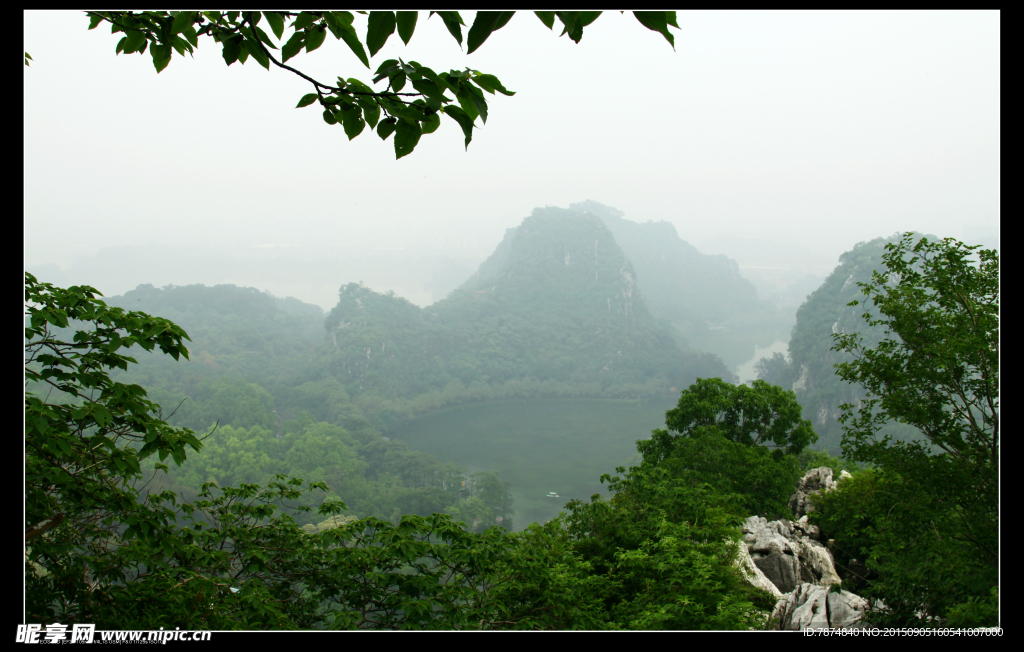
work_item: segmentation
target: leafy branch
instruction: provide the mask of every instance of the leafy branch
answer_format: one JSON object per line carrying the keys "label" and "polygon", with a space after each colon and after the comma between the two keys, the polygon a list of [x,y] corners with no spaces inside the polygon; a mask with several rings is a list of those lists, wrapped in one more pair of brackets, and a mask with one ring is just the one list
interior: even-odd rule
{"label": "leafy branch", "polygon": [[[467,150],[478,116],[485,125],[489,114],[485,93],[513,96],[495,76],[468,68],[439,73],[414,61],[387,59],[375,71],[372,84],[387,80],[387,89],[378,92],[359,79],[338,77],[336,85],[320,81],[285,63],[304,49],[308,54],[323,45],[328,32],[345,43],[366,68],[370,68],[369,58],[376,55],[395,31],[407,46],[416,28],[418,12],[369,11],[365,47],[353,27],[354,14],[347,11],[308,12],[246,11],[174,11],[114,12],[86,11],[92,30],[104,21],[111,24],[111,33],[125,33],[116,46],[116,53],[145,53],[148,48],[158,74],[169,65],[173,52],[192,55],[200,37],[206,35],[222,45],[222,56],[228,66],[237,61],[243,65],[250,56],[268,71],[271,63],[302,78],[313,86],[313,91],[300,98],[296,109],[319,103],[325,123],[332,125],[341,124],[350,141],[369,125],[383,141],[393,134],[396,159],[411,154],[422,136],[438,129],[442,113],[455,121],[463,132]],[[478,12],[467,36],[468,53],[474,52],[494,32],[506,25],[515,12]],[[593,22],[602,12],[535,12],[545,26],[552,29],[556,16],[564,26],[562,33],[579,43],[583,28]],[[674,39],[667,26],[678,27],[674,12],[633,12],[642,25],[661,34],[674,46]],[[428,17],[437,14],[453,38],[462,46],[464,22],[457,11],[431,11]],[[280,45],[259,25],[264,18]],[[290,20],[291,36],[284,41],[285,21]],[[415,92],[401,92],[408,82]],[[279,61],[270,50],[281,50]]]}

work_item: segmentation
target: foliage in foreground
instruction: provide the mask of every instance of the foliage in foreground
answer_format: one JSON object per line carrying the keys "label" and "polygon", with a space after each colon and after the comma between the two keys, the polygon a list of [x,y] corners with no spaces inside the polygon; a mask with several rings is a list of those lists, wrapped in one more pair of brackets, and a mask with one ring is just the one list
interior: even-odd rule
{"label": "foliage in foreground", "polygon": [[[818,498],[823,510],[816,517],[852,555],[864,555],[868,566],[877,574],[865,594],[882,599],[890,609],[879,622],[916,627],[946,618],[995,626],[992,602],[998,588],[999,536],[998,502],[999,492],[999,299],[998,254],[949,239],[935,242],[909,234],[886,246],[885,273],[874,272],[871,282],[858,284],[878,313],[862,315],[870,327],[883,327],[887,337],[875,346],[867,346],[860,335],[836,333],[834,349],[855,355],[854,360],[837,365],[837,374],[844,380],[861,385],[867,393],[862,403],[843,405],[843,448],[846,458],[877,465],[878,475],[866,474],[832,495]],[[914,426],[925,436],[925,441],[898,441],[887,432],[892,421]]]}
{"label": "foliage in foreground", "polygon": [[[185,446],[203,447],[192,431],[169,427],[141,387],[114,382],[109,373],[136,361],[116,352],[135,343],[186,357],[185,332],[170,322],[107,306],[92,287],[57,288],[27,275],[26,379],[76,398],[80,403],[51,403],[26,389],[27,496],[26,541],[26,620],[41,622],[92,622],[103,628],[152,629],[170,623],[188,629],[433,628],[599,629],[604,628],[750,628],[764,623],[764,597],[752,596],[734,566],[736,517],[720,507],[714,491],[693,491],[656,474],[641,482],[614,480],[615,503],[571,504],[569,515],[513,535],[497,527],[474,533],[448,515],[402,516],[395,525],[375,518],[337,518],[345,506],[339,500],[324,501],[317,511],[331,523],[327,527],[302,529],[282,508],[327,485],[278,475],[266,485],[242,484],[236,488],[204,484],[195,502],[181,502],[173,491],[157,492],[138,486],[143,464],[154,452],[183,463]],[[55,338],[47,326],[67,327],[72,319],[89,324],[67,342]],[[612,550],[601,533],[622,529],[624,539]],[[637,520],[631,504],[639,500],[652,502]]]}
{"label": "foliage in foreground", "polygon": [[[353,12],[209,11],[87,11],[90,30],[109,22],[112,34],[124,34],[115,46],[116,54],[149,53],[158,74],[169,65],[174,52],[192,55],[201,37],[208,36],[221,45],[225,64],[244,64],[250,57],[269,72],[271,65],[296,74],[313,86],[298,102],[296,108],[318,104],[327,125],[341,125],[349,141],[362,133],[367,125],[384,141],[393,134],[396,160],[412,152],[422,135],[437,131],[443,114],[455,120],[464,135],[467,149],[478,117],[485,125],[489,107],[484,93],[514,96],[495,76],[470,69],[437,72],[414,61],[387,59],[375,71],[371,84],[388,83],[384,89],[376,91],[369,84],[351,77],[323,83],[285,64],[305,49],[307,54],[321,47],[329,33],[344,43],[368,70],[371,59],[396,32],[407,46],[416,29],[419,11],[369,11],[366,37],[362,41],[355,31]],[[479,11],[466,37],[469,54],[476,50],[492,33],[505,26],[516,12]],[[601,16],[599,12],[534,12],[544,25],[551,30],[557,17],[572,40],[578,43],[585,27]],[[668,27],[678,28],[675,12],[632,12],[643,26],[659,33],[674,47],[674,38]],[[437,14],[452,37],[462,46],[464,21],[457,11],[431,11],[427,18]],[[290,38],[284,39],[286,29],[292,30]]]}

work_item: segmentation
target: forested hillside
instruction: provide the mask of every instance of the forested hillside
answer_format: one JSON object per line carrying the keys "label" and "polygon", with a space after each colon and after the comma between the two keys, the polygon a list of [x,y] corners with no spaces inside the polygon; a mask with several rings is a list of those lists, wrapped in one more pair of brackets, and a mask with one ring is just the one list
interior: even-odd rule
{"label": "forested hillside", "polygon": [[[191,501],[207,480],[222,486],[265,482],[278,473],[327,483],[331,492],[307,496],[293,504],[317,507],[325,500],[344,499],[352,516],[396,519],[402,514],[450,513],[477,530],[499,522],[511,527],[512,503],[505,484],[493,473],[469,474],[466,470],[382,437],[335,379],[315,377],[315,357],[324,337],[322,309],[292,298],[282,299],[257,290],[227,285],[208,287],[200,285],[158,288],[146,284],[121,296],[110,297],[107,304],[166,317],[189,333],[190,361],[144,351],[133,354],[139,363],[113,376],[119,381],[140,384],[164,410],[164,417],[173,425],[211,434],[205,438],[203,454],[190,457],[181,468],[171,466],[168,475],[157,474],[154,489],[172,489]],[[294,513],[300,524],[315,524],[319,518],[313,513]]]}
{"label": "forested hillside", "polygon": [[[864,396],[863,388],[846,382],[837,376],[833,365],[852,360],[851,354],[831,351],[834,344],[832,334],[840,332],[863,334],[867,343],[873,347],[884,338],[884,327],[869,327],[861,316],[864,311],[864,306],[848,306],[850,302],[864,298],[858,283],[868,283],[874,271],[884,269],[882,258],[886,244],[900,239],[899,235],[888,238],[879,238],[858,244],[851,250],[840,256],[839,264],[820,287],[810,295],[798,311],[790,342],[788,359],[780,354],[759,362],[759,378],[794,390],[803,408],[804,418],[811,420],[820,438],[818,446],[834,452],[839,452],[842,427],[838,420],[841,413],[839,406],[845,403],[857,404]],[[894,424],[894,434],[900,438],[914,438],[919,434],[913,429]]]}
{"label": "forested hillside", "polygon": [[471,278],[447,298],[423,310],[392,294],[380,294],[354,283],[341,288],[338,304],[327,317],[328,342],[325,371],[339,380],[360,404],[396,406],[371,412],[406,414],[462,399],[541,395],[618,396],[662,392],[689,384],[698,377],[732,377],[717,356],[681,350],[666,325],[658,323],[650,314],[633,265],[602,221],[595,216],[556,208],[537,209],[518,227],[507,232],[505,238]]}
{"label": "forested hillside", "polygon": [[[493,472],[470,473],[381,437],[360,405],[339,381],[322,375],[326,357],[296,336],[301,363],[291,367],[279,359],[292,315],[312,317],[315,311],[241,287],[140,289],[150,302],[196,328],[190,343],[210,360],[187,362],[186,330],[162,318],[103,305],[88,287],[53,288],[26,274],[26,517],[27,613],[42,621],[58,606],[63,620],[152,626],[154,613],[172,613],[189,627],[402,628],[513,627],[567,629],[754,629],[814,622],[811,595],[827,596],[830,625],[961,627],[998,624],[998,261],[995,252],[979,252],[980,266],[961,242],[917,243],[907,233],[880,261],[891,271],[873,276],[867,287],[893,338],[854,337],[857,316],[838,312],[833,346],[854,355],[836,371],[869,391],[862,404],[848,409],[843,452],[868,470],[805,448],[818,438],[792,392],[761,380],[747,387],[708,377],[688,385],[651,438],[636,441],[636,463],[599,476],[611,495],[569,499],[563,513],[511,534],[511,487]],[[513,280],[519,256],[553,274],[579,252],[568,228],[556,249],[549,237],[521,246],[516,240],[546,230],[543,220],[522,234],[511,233],[502,266],[475,281],[495,298],[502,275]],[[382,298],[383,318],[363,323],[400,333],[380,354],[399,342],[415,353],[425,328],[421,315],[396,297],[355,293],[353,313]],[[606,309],[609,332],[641,344],[646,316],[620,252],[612,285],[622,310]],[[907,445],[875,437],[897,420],[919,427],[929,441]],[[847,280],[831,291],[839,296],[861,268],[873,264],[868,242],[843,259]],[[477,322],[502,314],[500,301],[483,311],[472,286],[446,300],[477,312]],[[190,395],[191,412],[169,402],[164,417],[134,380],[148,378],[152,398]],[[116,352],[137,345],[179,358],[177,375],[146,352],[134,359]],[[570,377],[533,381],[539,393],[575,388]],[[554,302],[559,294],[529,279],[519,291]],[[240,347],[236,337],[216,337],[222,323],[238,327],[240,319],[250,326]],[[283,382],[249,383],[244,370],[278,372]],[[827,466],[855,471],[837,486]],[[594,265],[576,284],[615,269]],[[583,324],[602,324],[594,312],[581,307]],[[204,424],[198,432],[171,427],[181,423]],[[387,380],[383,374],[362,376],[364,382]],[[556,228],[565,215],[547,214]],[[465,401],[467,393],[438,396]]]}

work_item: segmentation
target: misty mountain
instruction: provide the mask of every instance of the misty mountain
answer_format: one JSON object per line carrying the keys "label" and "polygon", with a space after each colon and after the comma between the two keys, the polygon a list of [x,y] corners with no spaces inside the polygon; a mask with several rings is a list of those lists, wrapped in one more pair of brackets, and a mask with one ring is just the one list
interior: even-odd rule
{"label": "misty mountain", "polygon": [[751,312],[759,302],[755,286],[740,275],[738,263],[724,255],[707,255],[679,237],[674,225],[666,221],[639,223],[625,219],[623,212],[591,200],[570,204],[570,209],[598,216],[606,225],[623,251],[635,265],[640,285],[652,314],[669,319],[686,331],[719,324],[735,316]]}
{"label": "misty mountain", "polygon": [[674,225],[666,221],[635,222],[626,219],[623,212],[592,200],[570,204],[570,209],[597,216],[605,223],[624,253],[635,266],[638,286],[653,316],[670,321],[693,347],[719,355],[731,367],[751,359],[755,345],[766,345],[778,339],[785,339],[792,324],[792,310],[780,310],[771,302],[759,298],[755,286],[740,274],[738,262],[724,255],[706,255],[680,237]]}
{"label": "misty mountain", "polygon": [[[794,390],[803,408],[803,417],[812,421],[819,438],[818,446],[838,453],[843,429],[837,419],[842,413],[839,406],[845,403],[855,404],[865,395],[862,387],[845,382],[837,376],[833,365],[854,359],[851,355],[831,350],[833,344],[832,335],[837,332],[861,333],[867,346],[874,347],[886,336],[883,326],[869,327],[862,316],[866,308],[872,310],[872,306],[848,306],[851,301],[865,299],[858,284],[870,282],[873,272],[885,269],[882,260],[886,244],[901,239],[899,234],[886,238],[879,238],[858,244],[840,256],[839,264],[820,287],[808,296],[797,312],[797,319],[790,342],[788,360],[777,354],[774,360],[766,359],[759,363],[762,379]],[[893,435],[906,439],[916,437],[918,433],[908,426],[889,424]]]}
{"label": "misty mountain", "polygon": [[342,287],[338,304],[327,317],[329,359],[327,369],[354,395],[368,391],[384,397],[408,397],[449,387],[502,386],[517,383],[546,383],[549,388],[572,386],[579,394],[610,395],[645,386],[651,392],[687,386],[697,377],[732,376],[717,357],[682,351],[664,324],[658,324],[649,311],[635,269],[604,222],[596,216],[558,208],[536,209],[520,226],[507,231],[505,237],[472,277],[445,299],[422,309],[395,295],[378,293],[356,283]]}
{"label": "misty mountain", "polygon": [[256,289],[225,285],[209,286],[199,285],[155,287],[145,283],[123,295],[106,298],[108,304],[169,319],[187,332],[191,339],[189,343],[190,359],[177,361],[160,353],[132,352],[139,363],[133,371],[134,382],[145,385],[180,387],[188,395],[201,380],[226,376],[239,377],[251,383],[288,385],[304,379],[309,372],[311,354],[323,341],[323,312],[320,307],[291,298],[279,298]]}

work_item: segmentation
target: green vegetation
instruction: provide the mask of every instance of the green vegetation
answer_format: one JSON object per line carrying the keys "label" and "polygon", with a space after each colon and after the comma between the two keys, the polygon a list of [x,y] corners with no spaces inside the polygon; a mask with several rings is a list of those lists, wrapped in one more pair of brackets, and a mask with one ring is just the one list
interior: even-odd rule
{"label": "green vegetation", "polygon": [[684,387],[699,377],[732,376],[716,356],[681,350],[668,330],[653,320],[637,287],[636,274],[605,225],[597,217],[556,208],[538,209],[517,228],[509,230],[501,244],[464,285],[441,301],[423,310],[400,298],[351,283],[340,290],[338,304],[327,317],[328,340],[322,373],[336,378],[377,427],[389,430],[406,418],[448,404],[470,400],[553,396],[616,398],[649,394],[669,394],[672,387]]}
{"label": "green vegetation", "polygon": [[[862,386],[866,393],[859,405],[843,404],[843,452],[851,459],[878,465],[833,494],[819,499],[821,510],[814,515],[848,555],[862,555],[874,573],[866,594],[883,599],[889,608],[885,620],[896,625],[931,624],[944,617],[973,626],[996,626],[994,605],[998,590],[999,341],[998,253],[948,239],[936,242],[908,234],[886,246],[885,271],[858,285],[869,300],[864,317],[870,327],[884,327],[887,337],[873,347],[857,334],[836,334],[834,347],[856,357],[836,367],[842,379]],[[924,441],[900,441],[888,432],[891,421],[909,424],[923,433]]]}
{"label": "green vegetation", "polygon": [[[185,332],[169,322],[104,304],[91,287],[56,288],[26,275],[28,327],[26,331],[27,379],[84,400],[80,405],[53,405],[26,391],[28,509],[26,521],[28,620],[92,622],[101,628],[154,628],[157,619],[187,628],[541,628],[750,627],[765,621],[763,595],[758,610],[732,563],[736,546],[721,546],[722,535],[736,537],[725,515],[697,497],[671,517],[699,514],[700,523],[670,522],[654,511],[629,534],[630,551],[616,551],[614,570],[594,572],[609,560],[600,535],[587,537],[579,528],[606,520],[581,515],[588,507],[570,502],[571,516],[512,535],[497,527],[469,533],[445,514],[401,516],[395,525],[375,518],[335,519],[346,506],[340,500],[324,500],[316,511],[329,523],[301,529],[289,514],[278,514],[279,504],[303,499],[302,481],[277,475],[264,485],[244,482],[279,461],[258,453],[274,445],[262,427],[224,428],[222,440],[209,438],[208,450],[189,430],[176,430],[154,416],[158,411],[141,387],[112,381],[108,370],[136,363],[116,350],[136,344],[187,357]],[[358,465],[354,441],[342,428],[315,424],[285,427],[283,461],[302,466],[320,462],[337,474]],[[183,502],[172,492],[139,488],[143,464],[153,452],[172,456],[182,475],[230,472],[238,488],[204,482],[194,502]],[[504,486],[491,474],[476,474],[474,495],[457,508],[470,518],[508,498]],[[67,329],[73,319],[85,324],[69,344],[53,336],[47,324]],[[210,455],[185,462],[184,445]],[[307,490],[328,490],[326,483],[316,481]],[[141,445],[117,441],[135,436]],[[169,467],[158,462],[153,469],[165,473]]]}
{"label": "green vegetation", "polygon": [[[208,480],[224,487],[247,483],[264,484],[279,474],[328,482],[332,491],[307,494],[295,503],[316,509],[326,500],[343,498],[354,514],[396,521],[403,514],[453,513],[476,529],[500,522],[511,529],[513,510],[510,495],[481,504],[478,494],[492,474],[474,477],[464,469],[382,438],[336,380],[309,380],[317,345],[323,342],[322,310],[292,299],[280,300],[250,288],[194,286],[157,288],[147,285],[110,300],[110,304],[169,313],[190,333],[191,359],[183,358],[177,363],[167,357],[143,352],[129,369],[113,369],[109,376],[118,382],[147,387],[147,395],[157,404],[171,407],[161,414],[171,426],[209,433],[203,439],[205,453],[163,473],[145,470],[142,479],[153,491],[170,490],[193,501]],[[87,323],[71,320],[65,329],[50,329],[57,337],[71,339],[75,329],[87,328]],[[317,522],[316,514],[289,510],[300,526]]]}
{"label": "green vegetation", "polygon": [[[477,118],[486,124],[489,107],[484,93],[514,96],[495,76],[470,69],[437,72],[414,61],[388,59],[377,66],[371,84],[388,83],[385,89],[376,92],[368,83],[352,77],[324,83],[284,64],[304,50],[311,53],[323,44],[328,33],[341,40],[368,70],[372,58],[396,31],[407,46],[416,28],[419,12],[369,11],[367,33],[362,42],[353,27],[354,15],[348,11],[309,12],[247,11],[178,11],[112,12],[88,11],[90,30],[109,22],[112,34],[124,33],[116,45],[116,54],[145,53],[148,47],[157,74],[168,66],[174,53],[192,55],[201,37],[208,36],[221,45],[225,64],[244,64],[250,57],[269,72],[271,64],[300,76],[312,85],[311,92],[299,98],[296,108],[318,104],[327,125],[341,125],[350,141],[362,133],[367,125],[384,141],[393,134],[396,159],[412,153],[422,135],[437,131],[445,114],[457,123],[469,147]],[[552,30],[556,16],[563,26],[562,34],[579,43],[584,28],[598,18],[602,12],[534,12],[544,25]],[[474,52],[495,31],[506,25],[516,12],[478,12],[467,36],[468,53]],[[643,26],[659,33],[674,47],[674,38],[668,27],[678,28],[674,12],[632,12]],[[428,18],[436,13],[453,38],[462,46],[464,21],[457,11],[431,11]],[[286,40],[286,30],[293,30]]]}
{"label": "green vegetation", "polygon": [[[141,289],[135,302],[167,300],[183,321],[196,320],[196,341],[168,318],[106,304],[90,286],[57,288],[26,273],[25,382],[25,621],[95,623],[99,629],[344,629],[755,629],[765,627],[775,599],[747,582],[736,565],[741,521],[751,513],[780,516],[801,469],[823,458],[805,449],[817,436],[801,415],[793,393],[763,381],[739,388],[720,379],[721,361],[684,351],[648,312],[637,290],[633,268],[600,220],[548,209],[513,231],[470,283],[426,313],[394,297],[347,285],[327,321],[327,340],[288,336],[321,318],[303,305],[233,288]],[[852,398],[837,389],[821,402],[841,399],[844,455],[871,466],[819,499],[813,517],[847,557],[863,555],[871,572],[865,592],[886,602],[879,625],[998,625],[998,256],[951,240],[913,243],[908,233],[880,258],[887,271],[858,284],[880,315],[864,314],[870,331],[857,333],[831,321],[839,378],[864,389]],[[650,440],[637,441],[638,464],[601,476],[610,496],[569,500],[564,514],[516,533],[491,524],[512,514],[509,486],[495,472],[468,473],[381,437],[379,429],[426,410],[469,400],[546,395],[607,397],[671,391],[668,385],[689,386]],[[397,158],[403,156],[448,113],[470,140],[474,118],[487,113],[481,90],[506,92],[495,77],[470,71],[439,76],[419,64],[387,61],[377,71],[390,90],[377,94],[355,79],[315,87],[299,106],[320,102],[328,124],[341,123],[350,139],[375,122],[382,139],[394,133]],[[91,28],[106,20],[124,35],[117,52],[150,52],[158,72],[206,33],[222,43],[227,64],[251,56],[268,70],[274,43],[258,26],[261,17],[280,40],[287,16],[276,12],[91,13]],[[329,30],[370,66],[347,12],[298,13],[280,59],[319,47]],[[395,30],[408,43],[416,14],[372,11],[366,44],[373,56]],[[508,21],[512,12],[481,12],[467,36],[470,52]],[[793,359],[807,388],[811,363],[836,363],[796,336]],[[559,12],[557,16],[575,42],[600,12]],[[636,12],[639,22],[671,39],[674,12]],[[437,12],[461,44],[461,20],[455,12]],[[167,417],[136,377],[176,406]],[[917,430],[922,442],[891,434],[893,421]],[[408,80],[421,99],[406,102],[394,94]],[[149,354],[157,348],[183,365]],[[119,351],[142,348],[139,361]],[[549,28],[557,14],[537,13]],[[784,374],[772,360],[764,372]]]}
{"label": "green vegetation", "polygon": [[[885,338],[884,328],[866,324],[850,302],[861,296],[859,283],[869,282],[873,274],[884,269],[885,246],[899,237],[861,242],[840,257],[840,263],[820,287],[810,295],[798,310],[790,341],[788,358],[778,353],[757,363],[758,378],[794,390],[803,409],[803,418],[811,420],[820,438],[818,446],[827,451],[839,452],[843,429],[839,420],[843,403],[856,403],[864,398],[865,390],[855,383],[849,382],[836,374],[834,365],[852,361],[852,353],[834,350],[832,337],[836,333],[860,334],[868,346],[876,345]],[[892,434],[902,440],[920,439],[921,433],[913,427],[892,422]]]}
{"label": "green vegetation", "polygon": [[801,472],[796,455],[817,438],[809,423],[800,419],[800,408],[793,393],[757,380],[752,387],[731,385],[718,379],[699,379],[696,383],[682,393],[677,407],[666,414],[666,430],[654,430],[650,440],[637,442],[637,447],[646,464],[657,466],[695,487],[706,482],[721,495],[732,499],[734,513],[746,516],[753,514],[770,517],[791,516],[787,503]]}
{"label": "green vegetation", "polygon": [[[665,415],[666,428],[637,443],[638,464],[602,476],[610,495],[569,500],[562,515],[518,533],[487,526],[487,518],[508,508],[508,488],[495,473],[460,475],[450,466],[415,466],[426,457],[394,458],[404,448],[374,436],[336,385],[306,381],[305,397],[335,397],[324,409],[363,426],[362,433],[319,421],[301,409],[274,433],[258,425],[223,425],[202,438],[166,424],[142,387],[113,381],[110,370],[136,364],[116,351],[135,344],[188,358],[185,331],[170,322],[103,304],[90,287],[54,288],[27,275],[27,422],[26,615],[30,621],[95,622],[98,627],[152,628],[170,619],[184,628],[524,629],[754,629],[766,626],[775,598],[746,582],[736,564],[742,519],[751,513],[787,517],[786,501],[802,468],[826,458],[805,448],[815,437],[791,393],[761,381],[748,388],[713,379],[697,380]],[[895,623],[990,625],[997,611],[996,561],[998,430],[995,255],[983,251],[981,272],[972,267],[959,243],[919,243],[911,255],[907,241],[891,247],[885,263],[903,282],[889,286],[881,275],[865,287],[889,328],[908,337],[860,351],[859,363],[839,370],[871,391],[858,413],[848,404],[847,452],[853,460],[875,464],[820,498],[812,516],[837,543],[840,565],[863,553],[872,572],[866,592],[890,607],[879,618]],[[393,520],[340,515],[372,478],[365,470],[380,461],[413,485]],[[266,415],[261,392],[236,379],[223,378],[208,400],[230,406],[254,398],[252,412]],[[937,455],[924,445],[873,437],[893,417],[909,420],[945,451]],[[140,482],[153,452],[175,460],[177,468],[154,464],[159,479],[201,485],[193,500]],[[970,398],[960,406],[950,397],[930,404],[936,387]],[[49,386],[73,400],[54,403],[36,393]],[[434,509],[454,496],[449,514],[409,515]],[[284,476],[315,467],[312,484]],[[80,325],[69,343],[50,330],[72,328],[75,319]],[[857,349],[859,338],[839,336],[837,346]],[[886,372],[895,359],[909,375]],[[304,527],[282,508],[309,520]],[[247,482],[275,472],[267,482]]]}

